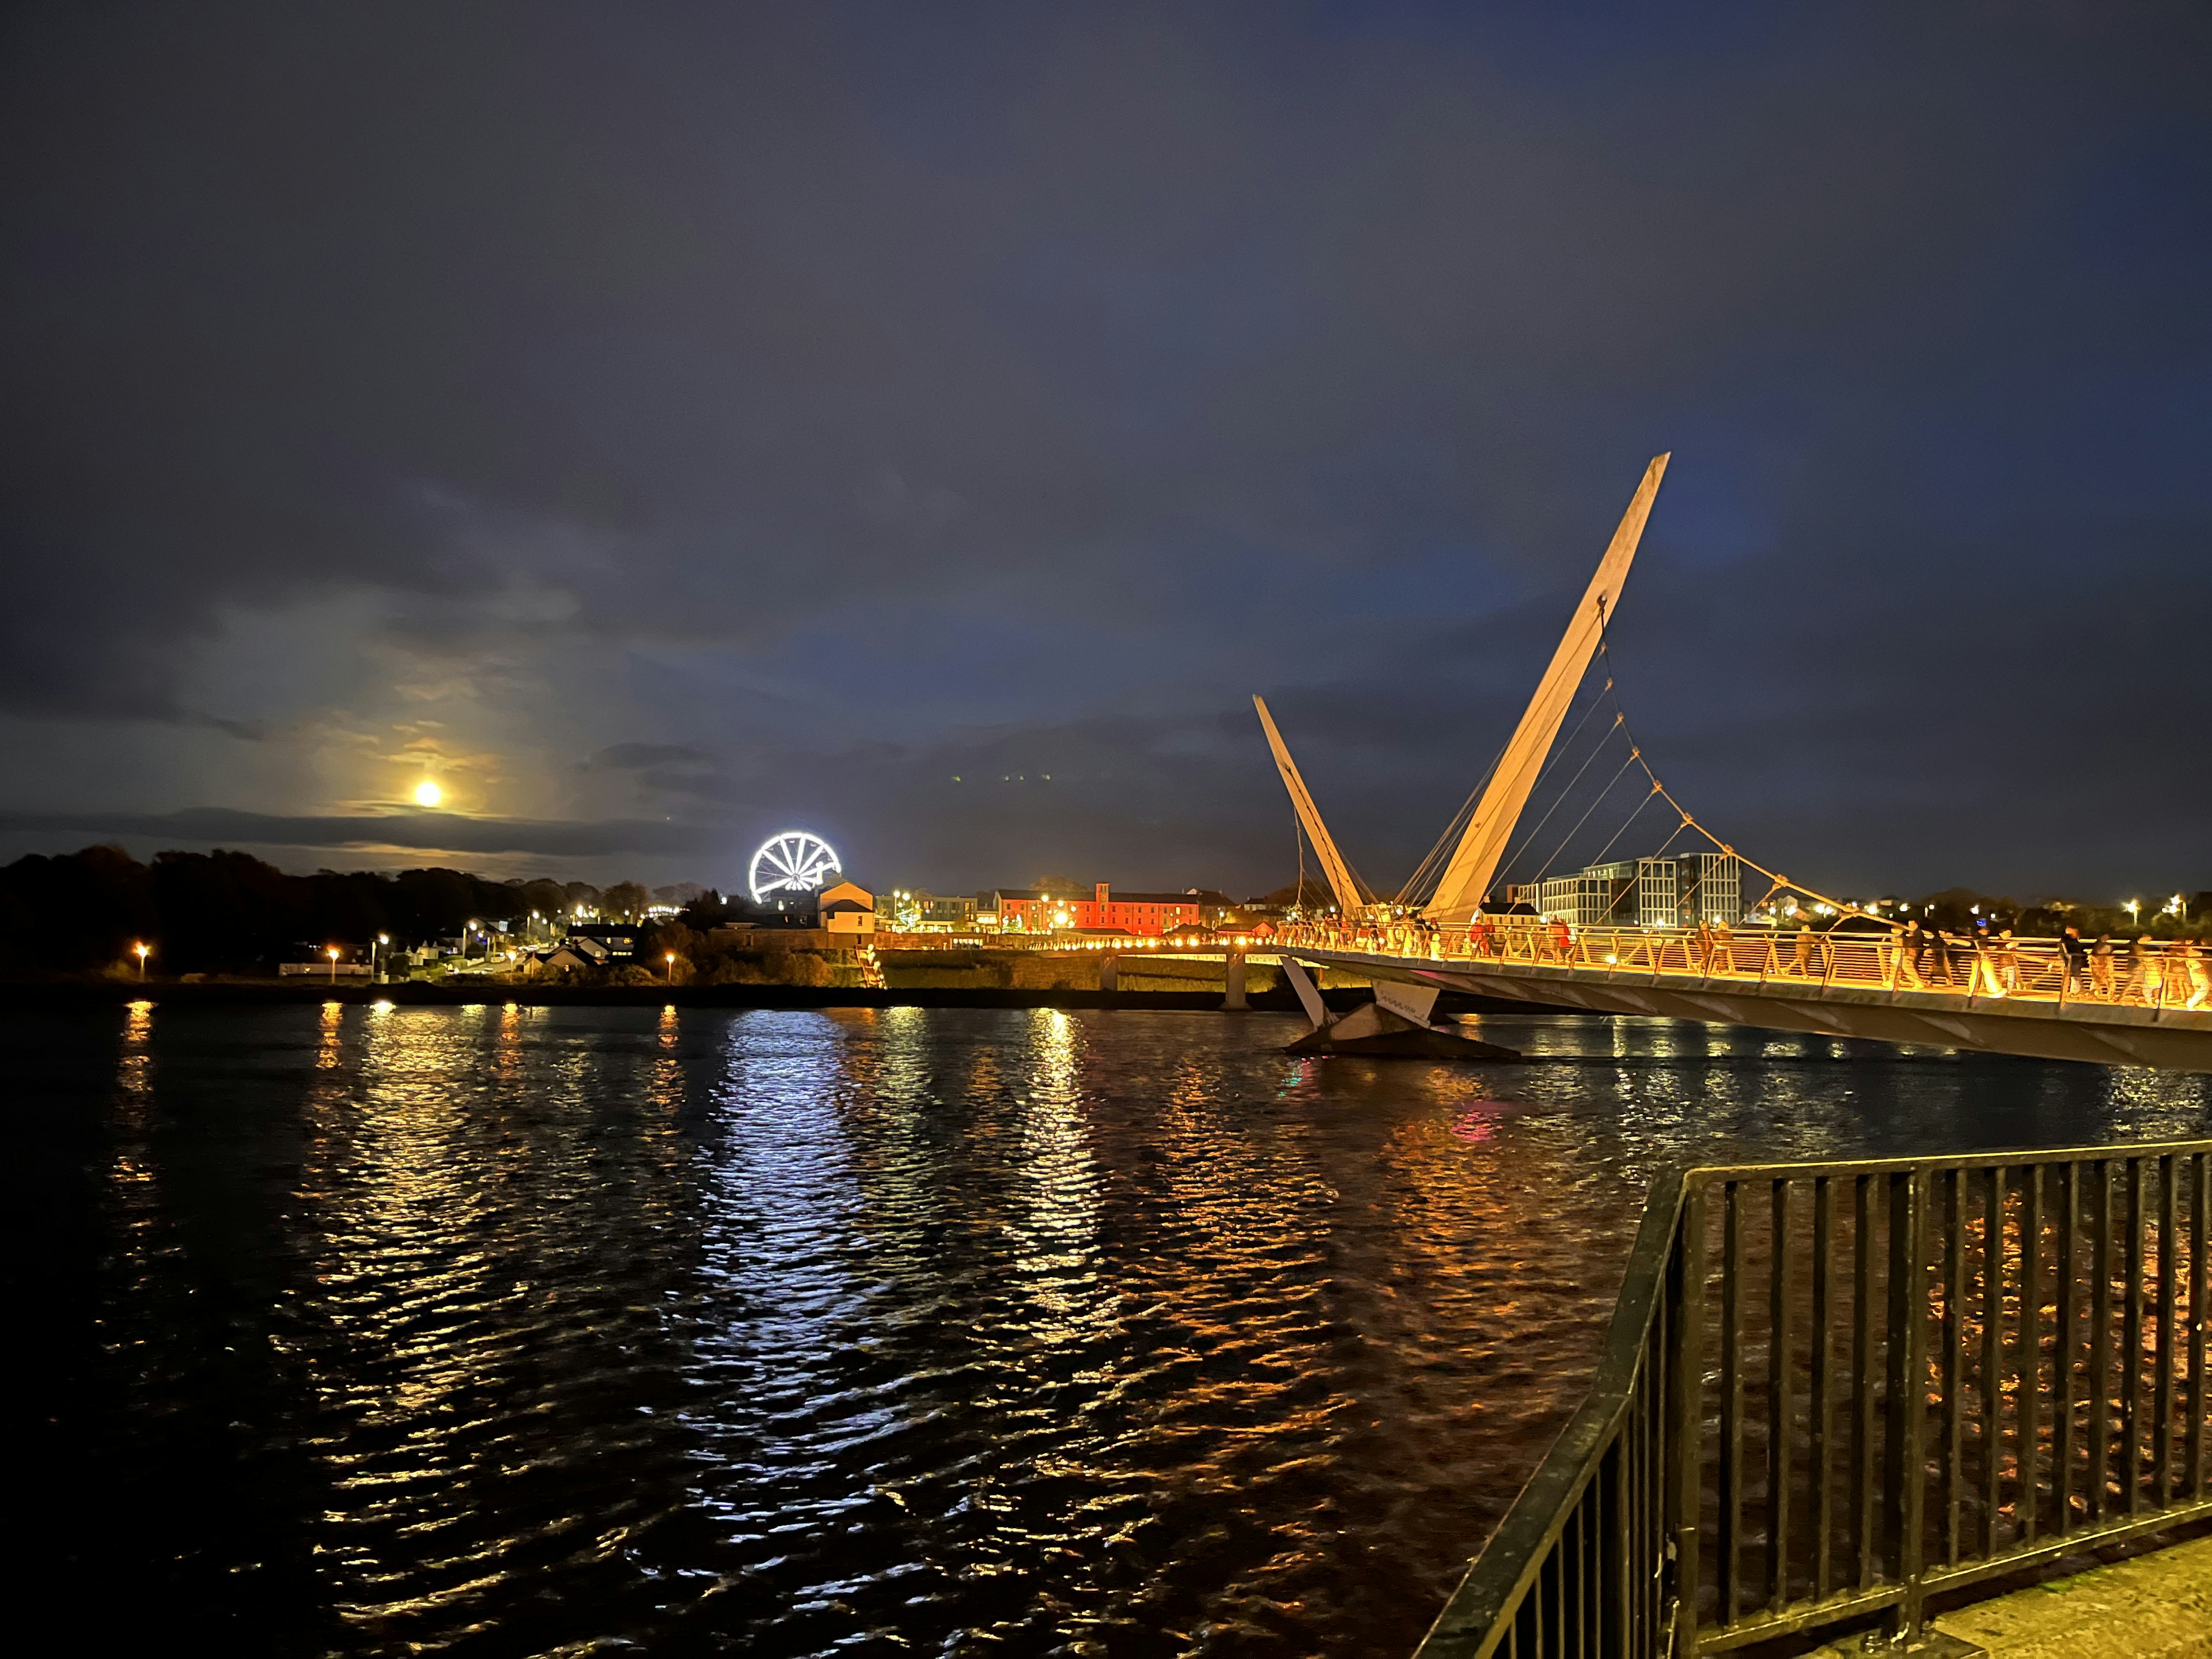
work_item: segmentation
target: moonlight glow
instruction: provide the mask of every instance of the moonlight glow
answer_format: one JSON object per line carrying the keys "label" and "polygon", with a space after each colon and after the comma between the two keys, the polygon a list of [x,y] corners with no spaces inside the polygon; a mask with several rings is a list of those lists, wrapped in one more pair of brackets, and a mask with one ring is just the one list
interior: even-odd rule
{"label": "moonlight glow", "polygon": [[442,792],[438,785],[429,780],[424,780],[416,786],[414,791],[414,799],[418,805],[427,807],[436,807],[442,800]]}

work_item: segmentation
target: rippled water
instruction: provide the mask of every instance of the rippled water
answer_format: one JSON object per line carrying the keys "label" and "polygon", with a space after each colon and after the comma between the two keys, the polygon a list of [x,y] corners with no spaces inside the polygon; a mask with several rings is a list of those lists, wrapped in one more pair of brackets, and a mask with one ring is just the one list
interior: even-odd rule
{"label": "rippled water", "polygon": [[16,1298],[32,1387],[19,1491],[40,1522],[27,1565],[87,1632],[252,1653],[553,1652],[1383,1653],[1409,1650],[1580,1395],[1650,1175],[1666,1161],[1948,1149],[2206,1132],[2208,1080],[1908,1052],[1646,1021],[1491,1019],[1484,1031],[1536,1057],[1521,1067],[1287,1060],[1275,1050],[1304,1025],[1261,1014],[425,1009],[173,1010],[0,1014],[12,1063]]}

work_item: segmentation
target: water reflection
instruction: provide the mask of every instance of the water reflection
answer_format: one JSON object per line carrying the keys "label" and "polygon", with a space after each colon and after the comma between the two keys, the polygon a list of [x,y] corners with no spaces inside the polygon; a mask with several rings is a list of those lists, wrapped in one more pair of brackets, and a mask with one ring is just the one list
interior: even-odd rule
{"label": "water reflection", "polygon": [[67,1364],[94,1559],[249,1648],[386,1654],[448,1647],[516,1654],[622,1646],[810,1654],[842,1644],[948,1650],[1358,1653],[1407,1649],[1578,1397],[1649,1177],[1660,1164],[2203,1133],[2206,1082],[1642,1022],[1490,1018],[1484,1034],[1532,1054],[1528,1066],[1475,1068],[1283,1058],[1287,1020],[1125,1013],[352,1008],[132,1010],[41,1041],[42,1089],[94,1136],[83,1222],[55,1231],[91,1341]]}

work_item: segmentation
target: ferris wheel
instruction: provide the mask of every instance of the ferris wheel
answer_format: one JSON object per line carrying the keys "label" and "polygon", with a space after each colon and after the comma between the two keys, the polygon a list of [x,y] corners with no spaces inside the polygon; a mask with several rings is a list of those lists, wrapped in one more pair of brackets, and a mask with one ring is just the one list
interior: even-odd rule
{"label": "ferris wheel", "polygon": [[823,887],[831,875],[842,873],[841,863],[834,849],[819,836],[805,830],[786,830],[769,838],[753,855],[749,872],[749,889],[755,903],[773,902],[778,896],[811,893]]}

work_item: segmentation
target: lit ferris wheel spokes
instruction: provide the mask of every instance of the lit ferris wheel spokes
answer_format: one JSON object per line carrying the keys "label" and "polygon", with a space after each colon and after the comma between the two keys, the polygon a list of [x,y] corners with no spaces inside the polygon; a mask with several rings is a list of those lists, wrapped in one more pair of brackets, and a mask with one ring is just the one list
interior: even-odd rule
{"label": "lit ferris wheel spokes", "polygon": [[750,866],[749,886],[753,901],[758,904],[782,893],[808,893],[820,890],[832,874],[842,874],[842,866],[832,847],[820,837],[805,830],[787,830],[772,836],[755,853]]}

